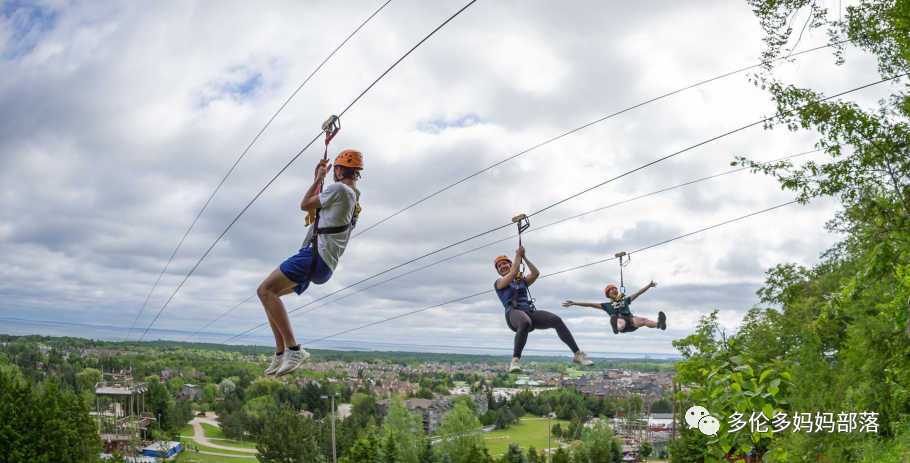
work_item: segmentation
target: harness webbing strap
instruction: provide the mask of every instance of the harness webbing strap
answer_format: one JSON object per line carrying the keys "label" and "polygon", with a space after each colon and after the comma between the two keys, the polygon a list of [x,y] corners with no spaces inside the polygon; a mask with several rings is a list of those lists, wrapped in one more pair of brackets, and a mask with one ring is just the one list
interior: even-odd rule
{"label": "harness webbing strap", "polygon": [[622,257],[620,257],[620,267],[621,279],[620,294],[624,296],[625,292],[623,277],[623,272]]}
{"label": "harness webbing strap", "polygon": [[[319,257],[318,252],[318,237],[320,233],[330,234],[339,233],[347,230],[351,224],[349,223],[343,226],[335,227],[327,227],[321,230],[318,226],[321,208],[316,210],[312,216],[313,234],[310,244],[312,251],[308,279],[312,281],[312,276],[316,271]],[[323,161],[328,161],[327,150],[330,142],[337,134],[340,130],[340,119],[333,115],[321,126],[326,134],[324,156]],[[321,194],[324,184],[324,176],[316,190],[317,195]]]}

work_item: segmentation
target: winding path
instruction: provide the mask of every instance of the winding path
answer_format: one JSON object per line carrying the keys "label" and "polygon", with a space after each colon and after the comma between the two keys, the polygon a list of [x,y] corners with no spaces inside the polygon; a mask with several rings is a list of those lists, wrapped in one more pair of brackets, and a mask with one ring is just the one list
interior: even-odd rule
{"label": "winding path", "polygon": [[[259,452],[255,449],[251,449],[236,447],[230,447],[217,444],[205,436],[201,423],[209,424],[217,427],[219,426],[218,422],[207,417],[195,417],[188,423],[193,427],[194,433],[193,440],[200,444],[211,448],[239,452],[254,454]],[[256,458],[253,456],[217,454],[211,453],[209,454],[232,457],[247,458]],[[210,452],[199,452],[202,453],[208,453]]]}

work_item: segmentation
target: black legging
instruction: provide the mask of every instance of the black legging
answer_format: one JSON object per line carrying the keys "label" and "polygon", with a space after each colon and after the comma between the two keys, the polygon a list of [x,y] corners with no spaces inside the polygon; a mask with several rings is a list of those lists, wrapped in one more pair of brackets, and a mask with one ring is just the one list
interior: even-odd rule
{"label": "black legging", "polygon": [[528,334],[531,328],[538,329],[546,329],[555,328],[560,339],[571,349],[573,353],[580,351],[572,335],[560,317],[550,312],[541,310],[537,310],[530,312],[518,309],[509,310],[509,320],[512,325],[517,330],[515,334],[513,356],[520,358],[524,347],[527,341]]}

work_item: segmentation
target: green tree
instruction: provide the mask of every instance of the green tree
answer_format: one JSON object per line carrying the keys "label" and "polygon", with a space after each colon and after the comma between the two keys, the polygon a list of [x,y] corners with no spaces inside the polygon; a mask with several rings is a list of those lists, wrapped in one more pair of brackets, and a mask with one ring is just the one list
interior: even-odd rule
{"label": "green tree", "polygon": [[203,388],[204,393],[202,400],[206,403],[211,403],[215,399],[218,392],[218,386],[213,384],[206,384]]}
{"label": "green tree", "polygon": [[643,441],[641,447],[641,452],[642,456],[646,459],[652,455],[654,451],[654,447],[650,441]]}
{"label": "green tree", "polygon": [[168,384],[168,388],[171,394],[175,395],[181,391],[185,383],[180,377],[174,377],[169,380]]}
{"label": "green tree", "polygon": [[352,404],[351,415],[349,419],[353,419],[357,426],[361,428],[365,427],[369,421],[377,416],[376,407],[376,400],[373,396],[361,393],[355,393],[351,400]]}
{"label": "green tree", "polygon": [[219,384],[218,388],[218,392],[223,396],[227,396],[234,392],[236,386],[234,382],[229,379],[225,378]]}
{"label": "green tree", "polygon": [[388,412],[382,424],[381,433],[384,439],[394,435],[399,453],[399,457],[402,463],[418,463],[420,451],[424,446],[424,442],[428,440],[424,432],[421,415],[409,411],[398,397],[390,398]]}
{"label": "green tree", "polygon": [[89,416],[89,409],[82,398],[70,392],[60,390],[55,380],[45,381],[43,390],[36,395],[30,387],[14,380],[7,374],[0,372],[0,453],[5,461],[34,461],[38,462],[79,461],[96,462],[100,453],[101,443],[94,420]]}
{"label": "green tree", "polygon": [[591,463],[591,456],[589,451],[586,446],[583,442],[572,447],[572,463]]}
{"label": "green tree", "polygon": [[525,455],[517,444],[513,442],[508,444],[507,452],[500,458],[500,463],[528,463],[528,460]]}
{"label": "green tree", "polygon": [[613,445],[616,441],[613,437],[613,433],[609,426],[603,421],[599,421],[592,427],[583,429],[582,434],[582,441],[589,454],[591,461],[598,462],[611,463],[618,460],[614,459]]}
{"label": "green tree", "polygon": [[259,397],[249,401],[240,409],[240,418],[243,423],[244,429],[253,436],[260,436],[264,430],[266,422],[268,421],[269,417],[277,413],[279,408],[274,398],[269,397]]}
{"label": "green tree", "polygon": [[670,463],[704,463],[709,457],[707,446],[708,441],[708,437],[702,433],[697,429],[689,429],[687,424],[683,424],[679,429],[679,435],[677,439],[670,441],[668,447],[669,459]]}
{"label": "green tree", "polygon": [[81,394],[88,392],[94,394],[95,384],[102,381],[102,373],[100,370],[93,368],[87,368],[76,374],[76,380],[77,392]]}
{"label": "green tree", "polygon": [[275,378],[266,378],[264,379],[256,379],[246,390],[246,397],[248,401],[259,397],[275,397],[279,396],[280,392],[286,388],[285,384]]}
{"label": "green tree", "polygon": [[428,439],[426,439],[421,450],[418,461],[421,463],[438,463],[439,459],[433,447]]}
{"label": "green tree", "polygon": [[380,463],[402,463],[402,461],[399,448],[394,431],[389,431],[382,443]]}
{"label": "green tree", "polygon": [[350,463],[377,463],[381,455],[379,440],[370,430],[367,434],[356,441],[351,450],[349,458]]}
{"label": "green tree", "polygon": [[483,442],[481,425],[475,414],[464,403],[456,403],[452,411],[444,415],[441,426],[436,434],[448,437],[440,442],[438,446],[441,452],[450,456],[454,463],[473,463],[473,460],[466,460],[472,448],[485,449]]}
{"label": "green tree", "polygon": [[561,425],[558,422],[553,425],[551,429],[551,433],[554,438],[559,439],[562,437],[562,429]]}
{"label": "green tree", "polygon": [[665,399],[660,399],[655,401],[650,405],[649,409],[651,413],[672,413],[672,406],[671,402]]}
{"label": "green tree", "polygon": [[274,412],[268,415],[257,446],[259,452],[256,456],[259,461],[265,463],[304,463],[325,461],[325,457],[321,454],[317,441],[318,432],[314,422],[298,414],[290,405],[286,404]]}
{"label": "green tree", "polygon": [[484,446],[475,444],[472,445],[468,452],[463,461],[466,463],[468,462],[475,463],[493,463],[493,460],[488,451]]}
{"label": "green tree", "polygon": [[555,450],[552,455],[551,462],[554,463],[571,463],[570,455],[564,448],[560,447]]}
{"label": "green tree", "polygon": [[509,406],[502,406],[497,412],[495,423],[498,429],[506,429],[510,427],[516,420]]}

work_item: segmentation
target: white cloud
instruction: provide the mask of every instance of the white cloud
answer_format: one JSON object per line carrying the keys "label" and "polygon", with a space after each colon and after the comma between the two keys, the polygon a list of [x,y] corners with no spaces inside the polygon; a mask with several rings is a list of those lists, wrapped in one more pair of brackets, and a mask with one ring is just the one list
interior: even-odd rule
{"label": "white cloud", "polygon": [[[111,2],[49,5],[54,19],[20,37],[10,16],[0,23],[0,46],[8,51],[0,61],[0,277],[0,318],[24,318],[102,326],[85,330],[93,336],[121,339],[130,325],[178,241],[228,169],[269,118],[325,56],[381,3]],[[571,8],[552,2],[522,3],[477,2],[408,57],[347,112],[330,152],[353,146],[366,154],[360,229],[469,174],[573,128],[680,87],[756,62],[762,48],[760,28],[746,5],[720,1],[696,7],[664,2],[579,2]],[[293,309],[414,257],[504,223],[519,212],[531,212],[640,165],[774,113],[768,97],[739,74],[641,107],[563,138],[484,173],[409,210],[353,241],[331,281],[285,303]],[[634,255],[624,277],[631,289],[657,279],[661,285],[636,302],[637,313],[654,318],[659,309],[669,314],[669,330],[614,337],[603,314],[559,307],[563,299],[601,300],[603,287],[619,277],[615,261],[541,280],[533,289],[541,307],[563,315],[582,347],[595,352],[674,352],[669,341],[689,334],[700,316],[719,308],[730,327],[754,304],[766,268],[781,262],[811,263],[836,240],[821,228],[833,212],[833,203],[822,201],[806,206],[791,206]],[[295,97],[246,155],[196,224],[136,325],[143,331],[198,258],[250,200],[318,131],[327,114],[340,111],[409,48],[463,5],[459,2],[393,2],[360,31]],[[615,207],[527,235],[528,252],[544,274],[595,261],[790,200],[773,180],[742,172]],[[305,231],[298,205],[323,146],[319,140],[258,199],[206,258],[157,321],[150,337],[181,339],[252,294],[260,281],[299,246]],[[513,252],[518,240],[513,239],[389,282],[294,319],[299,338],[312,339],[493,287],[492,256]],[[672,185],[727,170],[735,153],[762,161],[812,149],[814,135],[753,128],[693,150],[595,190],[532,218],[533,227]],[[341,336],[338,341],[509,348],[513,340],[492,293]],[[853,51],[847,64],[838,68],[825,50],[779,67],[795,81],[832,94],[875,80],[875,63]],[[213,325],[196,339],[217,342],[265,321],[255,298]],[[352,291],[512,234],[511,228],[458,246],[355,287]],[[564,351],[553,332],[534,332],[528,348]],[[849,95],[867,106],[883,94],[880,88]],[[52,325],[40,324],[34,332],[59,333]],[[269,344],[268,332],[251,340]]]}

